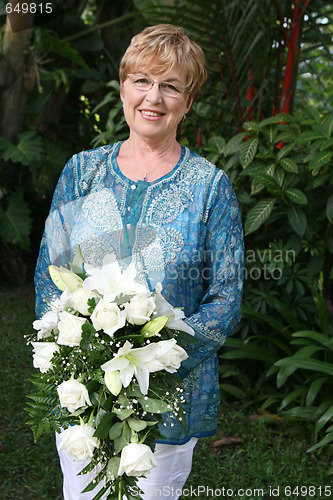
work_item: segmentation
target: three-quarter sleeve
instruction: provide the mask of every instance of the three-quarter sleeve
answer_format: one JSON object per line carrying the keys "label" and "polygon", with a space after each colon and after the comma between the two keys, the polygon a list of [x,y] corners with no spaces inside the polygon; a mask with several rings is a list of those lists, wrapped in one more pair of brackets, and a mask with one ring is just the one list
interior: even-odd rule
{"label": "three-quarter sleeve", "polygon": [[205,291],[198,310],[193,314],[185,319],[186,323],[194,329],[197,342],[187,345],[187,351],[190,357],[181,364],[180,376],[185,376],[194,368],[214,354],[223,344],[230,333],[240,321],[243,280],[244,246],[242,225],[238,203],[229,179],[222,171],[219,181],[211,190],[207,213],[205,246],[204,251],[203,276]]}
{"label": "three-quarter sleeve", "polygon": [[75,201],[74,180],[74,161],[73,156],[65,166],[55,189],[49,214],[46,220],[45,227],[41,243],[35,271],[35,309],[37,318],[40,318],[49,308],[48,304],[57,297],[60,293],[52,281],[47,268],[52,264],[65,266],[71,260],[70,249],[70,216],[71,208]]}

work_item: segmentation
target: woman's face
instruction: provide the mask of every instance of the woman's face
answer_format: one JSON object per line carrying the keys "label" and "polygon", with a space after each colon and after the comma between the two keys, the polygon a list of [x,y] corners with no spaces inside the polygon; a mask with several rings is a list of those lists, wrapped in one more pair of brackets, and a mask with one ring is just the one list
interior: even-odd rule
{"label": "woman's face", "polygon": [[[168,82],[176,87],[178,85],[182,86],[185,84],[180,67],[175,67],[172,71],[158,76],[147,69],[141,70],[121,83],[121,99],[123,103],[125,117],[131,132],[137,134],[141,139],[148,140],[167,140],[176,136],[177,128],[179,123],[190,108],[192,103],[188,104],[188,96],[185,92],[175,96],[167,95],[162,91],[158,82]],[[155,82],[149,90],[143,90],[136,82],[146,81],[137,77],[137,75],[155,80]]]}

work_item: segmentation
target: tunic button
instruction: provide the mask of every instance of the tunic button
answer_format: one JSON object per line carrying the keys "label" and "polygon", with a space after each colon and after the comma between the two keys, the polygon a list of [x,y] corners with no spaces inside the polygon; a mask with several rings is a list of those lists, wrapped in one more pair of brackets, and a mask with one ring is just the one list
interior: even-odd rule
{"label": "tunic button", "polygon": [[131,211],[131,207],[127,207],[127,210],[130,211]]}
{"label": "tunic button", "polygon": [[127,228],[130,228],[131,226],[131,224],[127,224]]}
{"label": "tunic button", "polygon": [[131,185],[131,189],[133,190],[136,189],[136,185],[132,184],[134,185]]}

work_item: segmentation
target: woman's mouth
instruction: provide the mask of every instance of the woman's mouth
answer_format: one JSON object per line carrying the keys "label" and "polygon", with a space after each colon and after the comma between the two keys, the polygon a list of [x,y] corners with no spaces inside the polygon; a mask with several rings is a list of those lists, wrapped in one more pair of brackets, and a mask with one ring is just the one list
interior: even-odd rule
{"label": "woman's mouth", "polygon": [[155,111],[144,110],[140,110],[140,112],[143,116],[148,117],[152,117],[154,118],[164,116],[164,113],[159,112]]}

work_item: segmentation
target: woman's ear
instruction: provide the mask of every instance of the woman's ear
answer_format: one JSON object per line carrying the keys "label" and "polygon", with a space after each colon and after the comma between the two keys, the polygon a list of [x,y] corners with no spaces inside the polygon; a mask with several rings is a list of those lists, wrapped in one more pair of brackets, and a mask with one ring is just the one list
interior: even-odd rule
{"label": "woman's ear", "polygon": [[120,97],[122,102],[124,102],[124,82],[122,81],[120,81]]}
{"label": "woman's ear", "polygon": [[185,114],[187,114],[191,108],[193,103],[193,98],[191,98],[187,106]]}

